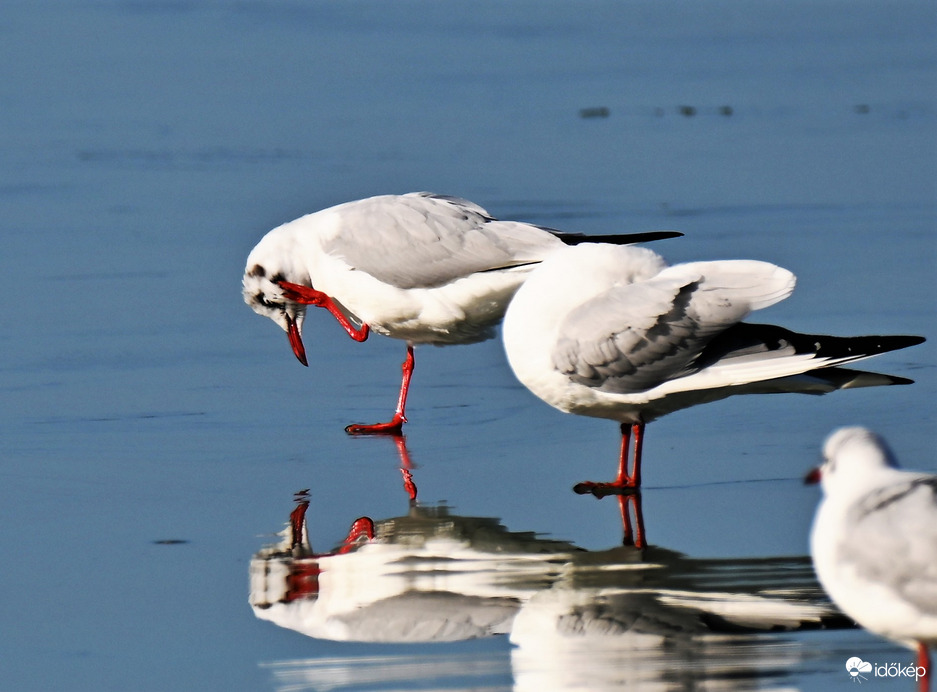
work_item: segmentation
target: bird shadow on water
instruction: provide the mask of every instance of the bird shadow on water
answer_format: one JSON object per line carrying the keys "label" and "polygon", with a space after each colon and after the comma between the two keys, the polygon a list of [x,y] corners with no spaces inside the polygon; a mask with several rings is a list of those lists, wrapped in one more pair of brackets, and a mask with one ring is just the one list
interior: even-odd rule
{"label": "bird shadow on water", "polygon": [[838,612],[818,586],[809,557],[696,558],[647,542],[639,493],[620,495],[622,544],[591,551],[530,531],[512,531],[497,518],[464,515],[448,504],[423,504],[417,500],[417,487],[404,436],[394,438],[400,461],[406,510],[398,516],[376,519],[350,512],[348,537],[332,550],[316,552],[309,536],[315,532],[315,513],[307,490],[298,491],[284,511],[290,519],[275,541],[259,550],[250,561],[250,605],[256,617],[315,639],[350,643],[423,644],[375,656],[352,648],[349,656],[264,662],[279,686],[295,689],[372,689],[367,685],[436,680],[448,678],[473,681],[475,688],[498,667],[471,652],[434,651],[425,645],[505,636],[512,643],[502,670],[515,690],[578,689],[610,689],[633,684],[650,689],[697,689],[701,683],[743,689],[760,687],[767,681],[782,683],[819,655],[792,634],[809,630],[854,628],[853,623]]}

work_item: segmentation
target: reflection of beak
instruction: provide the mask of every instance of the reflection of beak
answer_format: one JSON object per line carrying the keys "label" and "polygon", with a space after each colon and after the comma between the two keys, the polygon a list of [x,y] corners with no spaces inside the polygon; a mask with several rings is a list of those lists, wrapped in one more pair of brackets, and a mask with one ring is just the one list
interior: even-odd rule
{"label": "reflection of beak", "polygon": [[288,314],[286,315],[287,323],[287,332],[290,344],[294,353],[297,358],[304,366],[308,366],[305,351],[300,332],[297,322]]}
{"label": "reflection of beak", "polygon": [[819,483],[821,479],[821,472],[819,467],[816,467],[807,473],[807,474],[804,478],[804,485],[813,485]]}

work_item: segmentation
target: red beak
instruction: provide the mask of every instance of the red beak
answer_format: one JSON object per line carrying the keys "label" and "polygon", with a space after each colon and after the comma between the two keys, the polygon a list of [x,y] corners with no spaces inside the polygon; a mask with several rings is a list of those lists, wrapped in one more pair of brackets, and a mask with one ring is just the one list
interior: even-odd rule
{"label": "red beak", "polygon": [[290,315],[286,315],[288,327],[287,332],[290,344],[295,355],[302,365],[308,366],[304,347],[298,326],[296,322]]}
{"label": "red beak", "polygon": [[819,467],[816,467],[807,473],[803,481],[805,485],[814,485],[819,483],[822,475]]}

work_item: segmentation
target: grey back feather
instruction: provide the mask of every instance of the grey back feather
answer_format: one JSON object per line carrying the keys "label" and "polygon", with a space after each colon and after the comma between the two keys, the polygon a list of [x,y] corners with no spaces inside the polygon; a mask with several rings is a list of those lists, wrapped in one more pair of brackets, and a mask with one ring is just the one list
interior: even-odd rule
{"label": "grey back feather", "polygon": [[572,310],[560,327],[560,334],[553,352],[553,366],[575,382],[610,393],[635,393],[698,370],[695,361],[709,342],[720,333],[741,321],[750,311],[782,300],[793,290],[795,279],[788,271],[767,263],[747,260],[720,262],[695,262],[665,268],[656,277],[636,283],[614,286]]}
{"label": "grey back feather", "polygon": [[864,578],[881,583],[891,588],[923,612],[937,617],[937,563],[931,559],[937,547],[937,476],[922,475],[917,478],[873,491],[854,507],[847,517],[847,525],[853,527],[838,548],[843,559],[853,564]]}
{"label": "grey back feather", "polygon": [[438,287],[474,273],[505,269],[540,261],[550,248],[562,246],[561,241],[536,226],[517,222],[495,220],[481,207],[466,200],[424,193],[396,196],[392,205],[387,197],[370,198],[350,204],[342,209],[342,227],[339,233],[322,244],[327,253],[343,258],[354,269],[368,273],[383,282],[404,289]]}

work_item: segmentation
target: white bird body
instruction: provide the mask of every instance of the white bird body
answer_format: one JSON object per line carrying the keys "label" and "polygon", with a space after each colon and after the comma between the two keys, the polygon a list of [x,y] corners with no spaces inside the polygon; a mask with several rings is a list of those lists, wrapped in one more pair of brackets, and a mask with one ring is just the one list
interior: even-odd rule
{"label": "white bird body", "polygon": [[[492,337],[492,327],[500,321],[508,300],[535,263],[564,244],[556,235],[530,224],[492,220],[485,210],[466,201],[411,193],[399,196],[380,196],[342,204],[295,219],[270,231],[251,252],[246,267],[263,266],[268,277],[281,272],[290,283],[307,284],[333,298],[355,319],[381,334],[415,343],[448,344],[469,342]],[[245,278],[245,299],[250,299],[259,286]]]}
{"label": "white bird body", "polygon": [[[383,335],[416,343],[445,344],[466,342],[489,336],[490,326],[502,318],[504,305],[522,281],[529,267],[486,274],[472,274],[438,286],[399,287],[376,278],[372,274],[355,269],[339,257],[320,251],[310,264],[312,275],[318,277],[316,284],[322,291],[334,296],[360,321],[369,324],[373,330]],[[491,296],[483,301],[482,296]]]}
{"label": "white bird body", "polygon": [[833,600],[846,614],[870,631],[913,648],[920,643],[930,647],[937,647],[937,475],[899,469],[891,452],[878,436],[864,428],[850,427],[833,432],[824,446],[824,462],[817,471],[824,495],[817,511],[811,532],[811,552],[820,582]]}
{"label": "white bird body", "polygon": [[[534,269],[517,292],[506,313],[503,328],[504,345],[511,368],[522,383],[543,401],[565,412],[615,420],[622,424],[623,448],[618,482],[602,486],[637,487],[640,462],[640,438],[646,423],[676,410],[738,394],[784,392],[824,393],[843,388],[908,383],[900,378],[848,370],[835,366],[924,341],[921,337],[901,336],[841,337],[798,334],[780,327],[742,323],[750,312],[773,305],[790,295],[796,283],[793,273],[769,263],[751,260],[696,262],[668,266],[660,256],[644,248],[595,244],[560,248]],[[635,474],[628,478],[623,469],[628,434],[635,434]]]}
{"label": "white bird body", "polygon": [[[810,354],[794,354],[762,360],[737,357],[694,369],[692,362],[715,335],[742,320],[750,312],[776,303],[792,293],[796,278],[788,271],[765,262],[743,260],[687,263],[668,267],[660,256],[645,248],[592,245],[567,248],[541,264],[510,304],[503,331],[508,360],[519,379],[541,398],[560,410],[631,423],[653,419],[652,404],[677,394],[737,386],[798,374],[824,365]],[[666,320],[682,290],[686,298],[685,314]],[[614,367],[625,359],[627,366]]]}
{"label": "white bird body", "polygon": [[[296,357],[306,365],[302,328],[307,304],[328,308],[355,340],[365,340],[370,330],[409,343],[397,413],[391,426],[358,426],[349,432],[398,432],[413,362],[412,344],[450,345],[478,342],[492,337],[511,297],[537,263],[561,247],[598,238],[564,233],[521,222],[496,220],[479,206],[465,200],[426,193],[411,193],[404,195],[386,195],[349,202],[310,214],[275,228],[264,236],[248,257],[243,283],[244,299],[257,313],[271,318],[287,332]],[[678,236],[676,232],[662,231],[599,237],[610,242],[636,242]]]}

